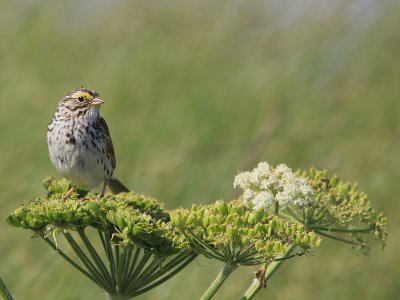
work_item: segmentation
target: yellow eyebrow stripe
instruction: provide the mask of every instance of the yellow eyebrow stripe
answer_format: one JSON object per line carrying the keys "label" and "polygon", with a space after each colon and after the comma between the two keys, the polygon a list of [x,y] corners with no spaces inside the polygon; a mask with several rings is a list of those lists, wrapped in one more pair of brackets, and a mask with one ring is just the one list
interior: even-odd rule
{"label": "yellow eyebrow stripe", "polygon": [[93,99],[94,97],[90,94],[88,92],[78,91],[74,93],[70,96],[73,98],[83,97],[87,99]]}

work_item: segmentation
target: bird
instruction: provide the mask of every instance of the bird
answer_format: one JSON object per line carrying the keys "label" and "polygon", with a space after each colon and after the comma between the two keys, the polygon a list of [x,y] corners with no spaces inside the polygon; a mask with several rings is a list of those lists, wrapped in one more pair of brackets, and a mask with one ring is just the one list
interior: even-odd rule
{"label": "bird", "polygon": [[54,166],[62,176],[73,182],[73,185],[64,197],[64,199],[68,199],[76,188],[92,189],[102,185],[102,191],[100,196],[103,197],[107,186],[113,194],[125,192],[129,192],[128,188],[120,182],[118,178],[114,175],[116,164],[115,152],[107,123],[99,114],[100,107],[105,101],[101,99],[96,91],[81,87],[70,92],[59,101],[56,111],[48,126],[47,135],[47,140],[50,160]]}

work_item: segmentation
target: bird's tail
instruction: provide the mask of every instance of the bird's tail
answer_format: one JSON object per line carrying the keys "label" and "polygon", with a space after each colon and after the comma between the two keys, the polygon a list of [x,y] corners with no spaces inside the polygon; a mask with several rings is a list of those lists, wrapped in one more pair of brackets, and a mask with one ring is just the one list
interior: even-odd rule
{"label": "bird's tail", "polygon": [[118,179],[113,177],[114,178],[110,178],[107,183],[108,188],[110,189],[113,194],[118,194],[124,192],[129,192],[129,189],[121,183]]}

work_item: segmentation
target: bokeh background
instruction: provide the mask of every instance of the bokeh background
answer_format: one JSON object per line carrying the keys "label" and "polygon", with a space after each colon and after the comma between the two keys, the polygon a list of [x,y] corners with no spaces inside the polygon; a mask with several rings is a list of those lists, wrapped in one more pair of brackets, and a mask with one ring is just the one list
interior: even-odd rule
{"label": "bokeh background", "polygon": [[[314,166],[338,174],[342,179],[356,182],[368,193],[375,208],[389,217],[389,239],[384,252],[376,243],[369,258],[345,245],[326,240],[311,258],[302,257],[289,262],[272,278],[268,290],[258,294],[257,299],[400,299],[400,223],[399,219],[400,171],[400,1],[394,1],[224,1],[148,1],[19,1],[0,1],[0,274],[17,300],[36,299],[103,299],[102,291],[80,275],[40,240],[30,238],[30,232],[8,226],[4,219],[16,207],[43,193],[42,180],[47,175],[59,176],[47,157],[46,128],[59,100],[69,91],[82,85],[98,91],[107,102],[101,110],[109,125],[117,154],[117,175],[132,189],[156,197],[170,208],[198,203],[208,203],[221,198],[230,199],[238,195],[231,185],[237,171],[253,168],[259,160],[275,164],[285,162],[294,169]],[[196,299],[213,279],[222,264],[218,262],[200,258],[176,277],[138,299]],[[254,268],[240,268],[229,279],[215,299],[237,299],[250,283]]]}

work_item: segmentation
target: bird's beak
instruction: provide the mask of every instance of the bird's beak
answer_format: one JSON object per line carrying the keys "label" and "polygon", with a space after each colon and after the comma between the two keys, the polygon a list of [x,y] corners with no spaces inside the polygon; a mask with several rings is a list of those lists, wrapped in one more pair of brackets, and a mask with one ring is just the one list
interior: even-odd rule
{"label": "bird's beak", "polygon": [[105,103],[105,101],[101,99],[96,97],[97,98],[92,99],[91,104],[93,106],[98,106],[104,103]]}

